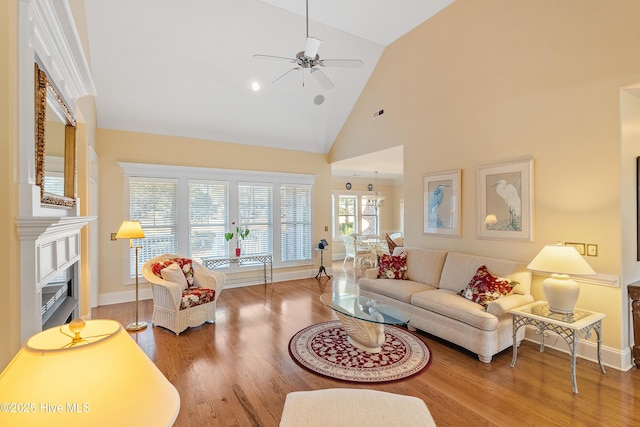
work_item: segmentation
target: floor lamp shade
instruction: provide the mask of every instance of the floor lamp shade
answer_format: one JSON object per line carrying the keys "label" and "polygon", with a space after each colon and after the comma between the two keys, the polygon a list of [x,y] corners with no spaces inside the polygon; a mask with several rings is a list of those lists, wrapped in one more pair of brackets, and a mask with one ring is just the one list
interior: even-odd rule
{"label": "floor lamp shade", "polygon": [[116,235],[115,239],[129,239],[144,238],[145,236],[139,221],[125,221],[121,225]]}
{"label": "floor lamp shade", "polygon": [[32,336],[0,375],[0,402],[18,405],[15,412],[3,409],[0,413],[0,425],[29,426],[52,426],[56,425],[75,426],[168,426],[174,424],[180,408],[180,397],[176,389],[165,377],[118,322],[110,320],[75,320],[69,324],[49,329]]}
{"label": "floor lamp shade", "polygon": [[578,252],[574,247],[556,244],[545,246],[531,262],[527,267],[528,269],[541,272],[551,273],[551,277],[543,280],[543,290],[551,311],[564,314],[572,314],[579,295],[579,285],[568,275],[592,275],[596,274],[595,272]]}

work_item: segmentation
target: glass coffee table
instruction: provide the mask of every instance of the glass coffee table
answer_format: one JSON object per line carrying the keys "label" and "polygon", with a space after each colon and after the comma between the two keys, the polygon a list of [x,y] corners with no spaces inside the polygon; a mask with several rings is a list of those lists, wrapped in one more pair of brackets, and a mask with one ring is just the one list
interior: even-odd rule
{"label": "glass coffee table", "polygon": [[360,349],[372,353],[380,353],[382,344],[385,342],[384,325],[406,325],[410,320],[407,314],[399,310],[369,298],[350,294],[343,294],[325,293],[320,296],[321,302],[335,311],[336,315],[342,323],[350,343]]}

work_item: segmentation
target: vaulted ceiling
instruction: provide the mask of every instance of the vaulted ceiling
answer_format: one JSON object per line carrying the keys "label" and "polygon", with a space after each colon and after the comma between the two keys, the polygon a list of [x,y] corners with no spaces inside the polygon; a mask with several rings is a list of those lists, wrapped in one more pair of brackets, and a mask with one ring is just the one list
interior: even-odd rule
{"label": "vaulted ceiling", "polygon": [[[404,0],[392,2],[381,0],[309,0],[309,35],[321,39],[319,54],[322,59],[361,59],[364,64],[361,68],[321,68],[335,86],[325,90],[308,70],[291,72],[277,82],[271,83],[296,65],[285,61],[253,58],[254,53],[292,58],[305,48],[306,34],[305,0],[86,0],[87,21],[91,67],[98,94],[96,98],[98,127],[324,153],[328,152],[363,89],[385,47],[454,1],[452,0]],[[260,85],[260,90],[252,91],[254,81]]]}

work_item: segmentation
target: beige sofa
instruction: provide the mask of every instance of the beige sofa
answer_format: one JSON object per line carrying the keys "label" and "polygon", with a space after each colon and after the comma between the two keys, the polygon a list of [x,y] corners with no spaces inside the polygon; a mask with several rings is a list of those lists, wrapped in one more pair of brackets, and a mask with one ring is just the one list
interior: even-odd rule
{"label": "beige sofa", "polygon": [[[431,249],[396,247],[393,254],[398,256],[403,250],[407,252],[407,273],[409,280],[377,279],[377,269],[368,269],[358,284],[360,295],[375,299],[379,302],[404,310],[410,317],[409,327],[421,330],[465,348],[477,354],[480,361],[490,363],[493,355],[513,345],[512,316],[508,311],[533,301],[530,291],[531,272],[526,269],[526,264],[513,261]],[[491,302],[486,308],[459,295],[458,292],[465,288],[481,265],[485,265],[491,274],[520,282],[510,294]],[[524,328],[519,328],[517,339],[518,345],[524,336]]]}

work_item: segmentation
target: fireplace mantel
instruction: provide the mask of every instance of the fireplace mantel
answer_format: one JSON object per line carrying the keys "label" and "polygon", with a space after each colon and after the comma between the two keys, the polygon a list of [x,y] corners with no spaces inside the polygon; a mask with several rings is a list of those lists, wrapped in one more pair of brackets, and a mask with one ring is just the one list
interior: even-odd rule
{"label": "fireplace mantel", "polygon": [[95,219],[95,217],[79,216],[74,217],[40,217],[18,218],[17,223],[18,231],[20,240],[33,240],[50,236],[63,235],[69,232],[74,232],[79,230]]}

